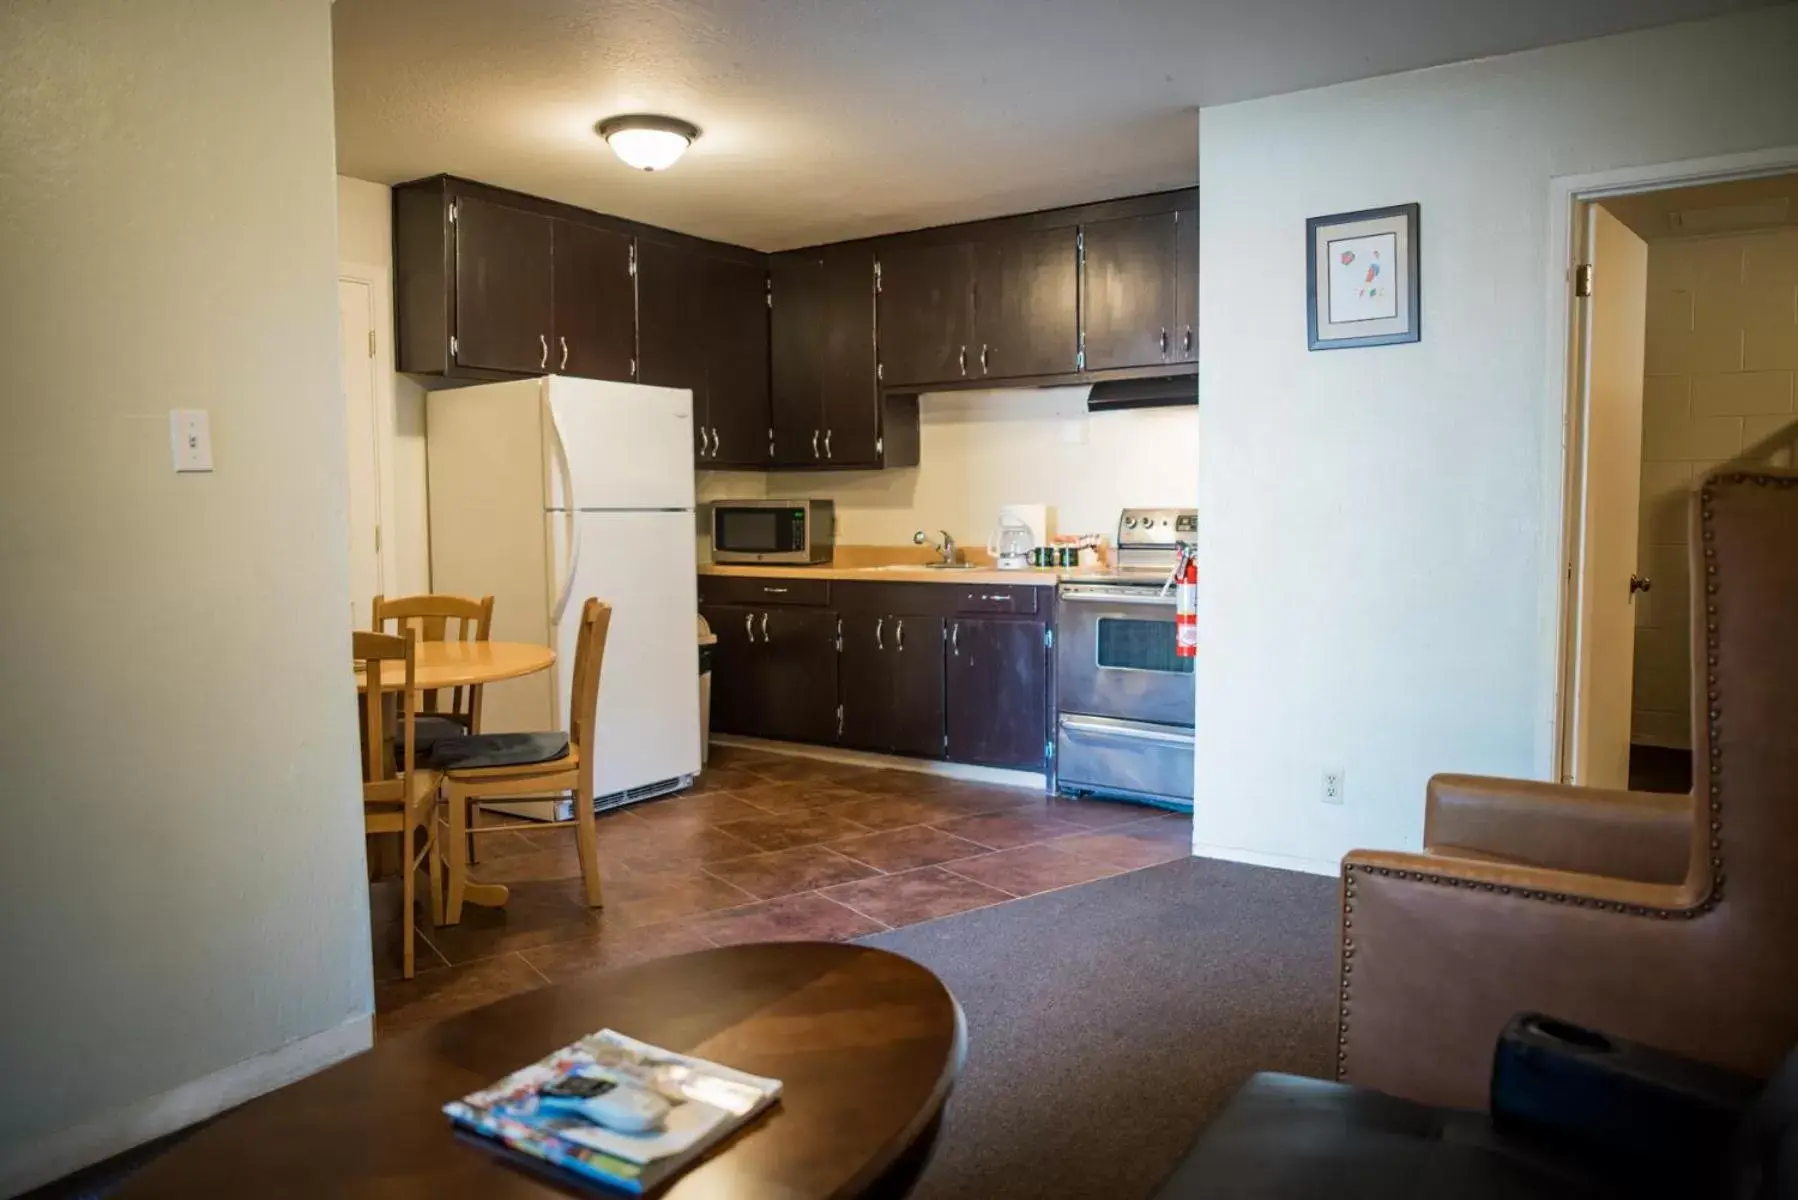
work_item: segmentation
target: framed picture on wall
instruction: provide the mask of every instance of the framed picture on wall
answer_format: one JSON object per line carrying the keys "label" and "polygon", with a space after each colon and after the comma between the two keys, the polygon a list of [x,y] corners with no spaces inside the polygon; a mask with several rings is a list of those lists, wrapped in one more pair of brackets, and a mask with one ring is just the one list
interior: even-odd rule
{"label": "framed picture on wall", "polygon": [[1308,349],[1312,350],[1363,347],[1420,341],[1419,207],[1416,203],[1312,218],[1307,221]]}

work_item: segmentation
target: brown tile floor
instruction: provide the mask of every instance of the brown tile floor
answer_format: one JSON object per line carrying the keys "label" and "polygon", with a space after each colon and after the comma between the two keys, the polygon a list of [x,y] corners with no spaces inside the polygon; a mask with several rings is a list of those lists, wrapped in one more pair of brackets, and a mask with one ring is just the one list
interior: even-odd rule
{"label": "brown tile floor", "polygon": [[564,829],[498,833],[482,839],[478,877],[510,886],[512,899],[504,911],[469,907],[459,926],[420,930],[414,980],[400,979],[399,891],[393,880],[375,885],[372,906],[378,1031],[387,1034],[590,970],[718,945],[778,939],[848,939],[1169,861],[1189,853],[1190,818],[1125,804],[1045,797],[1031,790],[965,783],[940,777],[714,746],[710,764],[693,791],[603,816],[599,841],[606,904],[598,911],[584,906],[572,831]]}

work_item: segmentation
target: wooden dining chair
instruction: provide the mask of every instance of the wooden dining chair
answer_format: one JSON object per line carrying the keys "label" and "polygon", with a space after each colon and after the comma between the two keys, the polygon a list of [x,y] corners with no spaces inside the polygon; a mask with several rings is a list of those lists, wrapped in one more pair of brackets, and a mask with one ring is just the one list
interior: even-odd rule
{"label": "wooden dining chair", "polygon": [[[416,880],[421,864],[428,864],[432,921],[435,925],[442,902],[442,867],[436,839],[435,807],[441,778],[435,771],[418,765],[416,744],[417,694],[414,688],[417,633],[409,629],[401,636],[354,631],[351,656],[368,682],[361,699],[361,745],[365,834],[401,836],[403,885],[403,974],[408,980],[414,976]],[[403,662],[403,689],[395,693],[379,686],[385,662]],[[396,713],[390,724],[389,711]]]}
{"label": "wooden dining chair", "polygon": [[[494,601],[491,595],[476,599],[452,595],[424,594],[402,597],[375,596],[372,605],[372,625],[375,632],[388,632],[389,621],[394,625],[393,633],[414,628],[420,641],[489,641]],[[458,728],[447,732],[449,736],[480,732],[481,685],[464,688],[433,689],[424,693],[420,711],[427,745],[437,734],[428,727],[439,721],[453,722]],[[443,692],[450,692],[446,702]]]}
{"label": "wooden dining chair", "polygon": [[449,857],[448,884],[443,919],[448,925],[459,922],[468,884],[469,845],[471,838],[512,829],[542,829],[543,822],[521,822],[472,828],[471,810],[476,804],[504,798],[539,797],[560,792],[571,792],[574,813],[568,821],[552,823],[574,827],[588,906],[602,906],[594,806],[594,721],[611,608],[590,597],[583,606],[572,674],[568,732],[484,734],[442,743],[432,765],[443,772],[444,813],[439,819],[446,822]]}

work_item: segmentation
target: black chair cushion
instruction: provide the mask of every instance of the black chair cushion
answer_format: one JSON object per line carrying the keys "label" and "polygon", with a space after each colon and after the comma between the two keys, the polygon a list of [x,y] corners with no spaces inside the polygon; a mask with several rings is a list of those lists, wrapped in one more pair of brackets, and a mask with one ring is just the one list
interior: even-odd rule
{"label": "black chair cushion", "polygon": [[429,766],[437,770],[476,769],[549,763],[568,756],[570,745],[568,734],[561,732],[532,732],[528,733],[494,733],[445,738],[434,743],[428,760]]}
{"label": "black chair cushion", "polygon": [[[461,722],[445,716],[419,715],[415,718],[414,737],[414,747],[415,761],[421,765],[429,765],[433,747],[440,741],[468,736],[467,727]],[[393,746],[394,766],[397,771],[403,769],[403,743],[396,739]]]}
{"label": "black chair cushion", "polygon": [[1622,1195],[1580,1165],[1496,1132],[1482,1114],[1437,1109],[1360,1088],[1289,1075],[1262,1073],[1241,1088],[1158,1192],[1156,1200],[1246,1200],[1250,1197],[1407,1200],[1429,1198],[1461,1200],[1567,1200]]}

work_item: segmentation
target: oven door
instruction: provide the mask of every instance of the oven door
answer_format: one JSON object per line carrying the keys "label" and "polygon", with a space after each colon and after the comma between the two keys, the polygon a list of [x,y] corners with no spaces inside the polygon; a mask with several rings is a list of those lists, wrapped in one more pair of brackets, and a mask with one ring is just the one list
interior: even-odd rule
{"label": "oven door", "polygon": [[1176,654],[1175,598],[1161,595],[1159,589],[1097,584],[1063,586],[1059,595],[1056,659],[1059,712],[1191,728],[1194,722],[1194,660]]}

